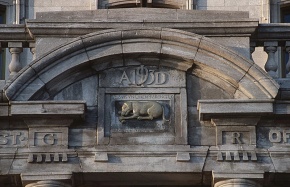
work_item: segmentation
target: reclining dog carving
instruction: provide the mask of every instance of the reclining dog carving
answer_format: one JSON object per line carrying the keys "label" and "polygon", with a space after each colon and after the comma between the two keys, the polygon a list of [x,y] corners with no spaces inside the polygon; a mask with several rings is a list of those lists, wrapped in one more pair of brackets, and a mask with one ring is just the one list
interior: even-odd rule
{"label": "reclining dog carving", "polygon": [[118,113],[122,116],[119,117],[120,122],[124,123],[126,119],[127,120],[129,119],[148,120],[152,120],[161,117],[162,115],[164,120],[164,111],[162,105],[157,102],[153,101],[142,102],[136,101],[127,101],[129,102],[125,102],[122,106],[122,110]]}

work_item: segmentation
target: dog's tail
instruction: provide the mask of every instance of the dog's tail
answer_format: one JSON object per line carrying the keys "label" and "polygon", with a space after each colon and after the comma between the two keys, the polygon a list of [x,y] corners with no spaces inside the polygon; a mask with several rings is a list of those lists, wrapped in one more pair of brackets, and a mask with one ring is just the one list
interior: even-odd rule
{"label": "dog's tail", "polygon": [[[162,117],[164,121],[169,122],[170,120],[171,119],[166,119],[165,114],[164,106],[162,106],[163,114],[163,116]],[[169,116],[169,118],[170,118],[170,117]]]}

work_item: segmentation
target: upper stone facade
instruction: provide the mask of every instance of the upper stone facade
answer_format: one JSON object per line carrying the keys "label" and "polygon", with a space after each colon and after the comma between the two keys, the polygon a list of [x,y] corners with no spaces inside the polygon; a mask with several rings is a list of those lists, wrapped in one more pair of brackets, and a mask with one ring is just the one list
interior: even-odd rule
{"label": "upper stone facade", "polygon": [[[12,55],[10,66],[11,73],[1,92],[0,102],[0,183],[10,186],[42,187],[55,186],[69,187],[116,186],[212,186],[216,187],[233,186],[269,186],[282,185],[288,182],[289,160],[285,155],[289,155],[289,114],[288,91],[283,83],[278,84],[275,78],[274,54],[278,44],[285,43],[285,38],[277,40],[276,35],[271,28],[258,24],[258,19],[252,19],[247,12],[186,10],[177,7],[181,1],[135,1],[136,8],[117,8],[129,3],[114,5],[112,1],[107,1],[113,5],[107,9],[59,12],[38,12],[35,19],[26,20],[25,25],[6,26],[13,35],[0,36],[2,47],[8,47]],[[269,56],[266,71],[257,66],[251,58],[252,46],[249,42],[263,43]],[[33,60],[22,68],[20,64],[20,54],[24,47],[29,47],[35,55]],[[152,8],[159,4],[167,4],[165,8]]]}

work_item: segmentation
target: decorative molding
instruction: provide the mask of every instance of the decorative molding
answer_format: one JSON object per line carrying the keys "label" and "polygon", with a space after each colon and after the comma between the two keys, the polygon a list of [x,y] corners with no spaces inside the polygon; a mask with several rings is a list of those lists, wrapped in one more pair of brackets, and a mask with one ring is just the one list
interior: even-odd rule
{"label": "decorative molding", "polygon": [[257,161],[257,156],[255,151],[218,151],[217,156],[217,161]]}
{"label": "decorative molding", "polygon": [[68,157],[67,153],[29,153],[29,154],[27,162],[30,163],[39,163],[44,162],[48,163],[55,162],[66,162],[68,161]]}
{"label": "decorative molding", "polygon": [[94,161],[97,162],[108,162],[109,161],[108,156],[109,155],[105,152],[97,152],[96,154],[95,152],[95,157]]}
{"label": "decorative molding", "polygon": [[190,154],[189,153],[179,152],[178,152],[176,156],[176,161],[181,162],[189,162],[190,160]]}
{"label": "decorative molding", "polygon": [[200,100],[199,99],[197,108],[199,112],[199,119],[202,120],[207,120],[212,118],[216,118],[224,116],[236,116],[240,115],[248,117],[253,117],[257,118],[259,116],[270,114],[274,114],[274,103],[273,105],[274,100],[270,99],[259,100],[257,99],[245,100],[227,99],[225,100]]}

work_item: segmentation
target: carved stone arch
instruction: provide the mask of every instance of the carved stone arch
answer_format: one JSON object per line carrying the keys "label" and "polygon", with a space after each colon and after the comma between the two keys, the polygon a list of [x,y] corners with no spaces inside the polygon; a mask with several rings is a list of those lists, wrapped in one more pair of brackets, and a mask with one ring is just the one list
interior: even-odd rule
{"label": "carved stone arch", "polygon": [[[102,31],[79,37],[61,46],[50,51],[34,61],[19,72],[9,84],[4,88],[6,96],[11,100],[39,100],[50,99],[66,86],[104,70],[113,67],[121,67],[127,65],[126,58],[141,58],[146,64],[146,59],[151,58],[156,65],[169,67],[188,72],[207,80],[218,86],[234,96],[234,98],[245,98],[254,99],[275,98],[278,91],[278,84],[250,60],[208,38],[202,36],[179,30],[155,28],[149,29],[137,28],[139,29],[115,29]],[[149,59],[148,63],[152,63]]]}

